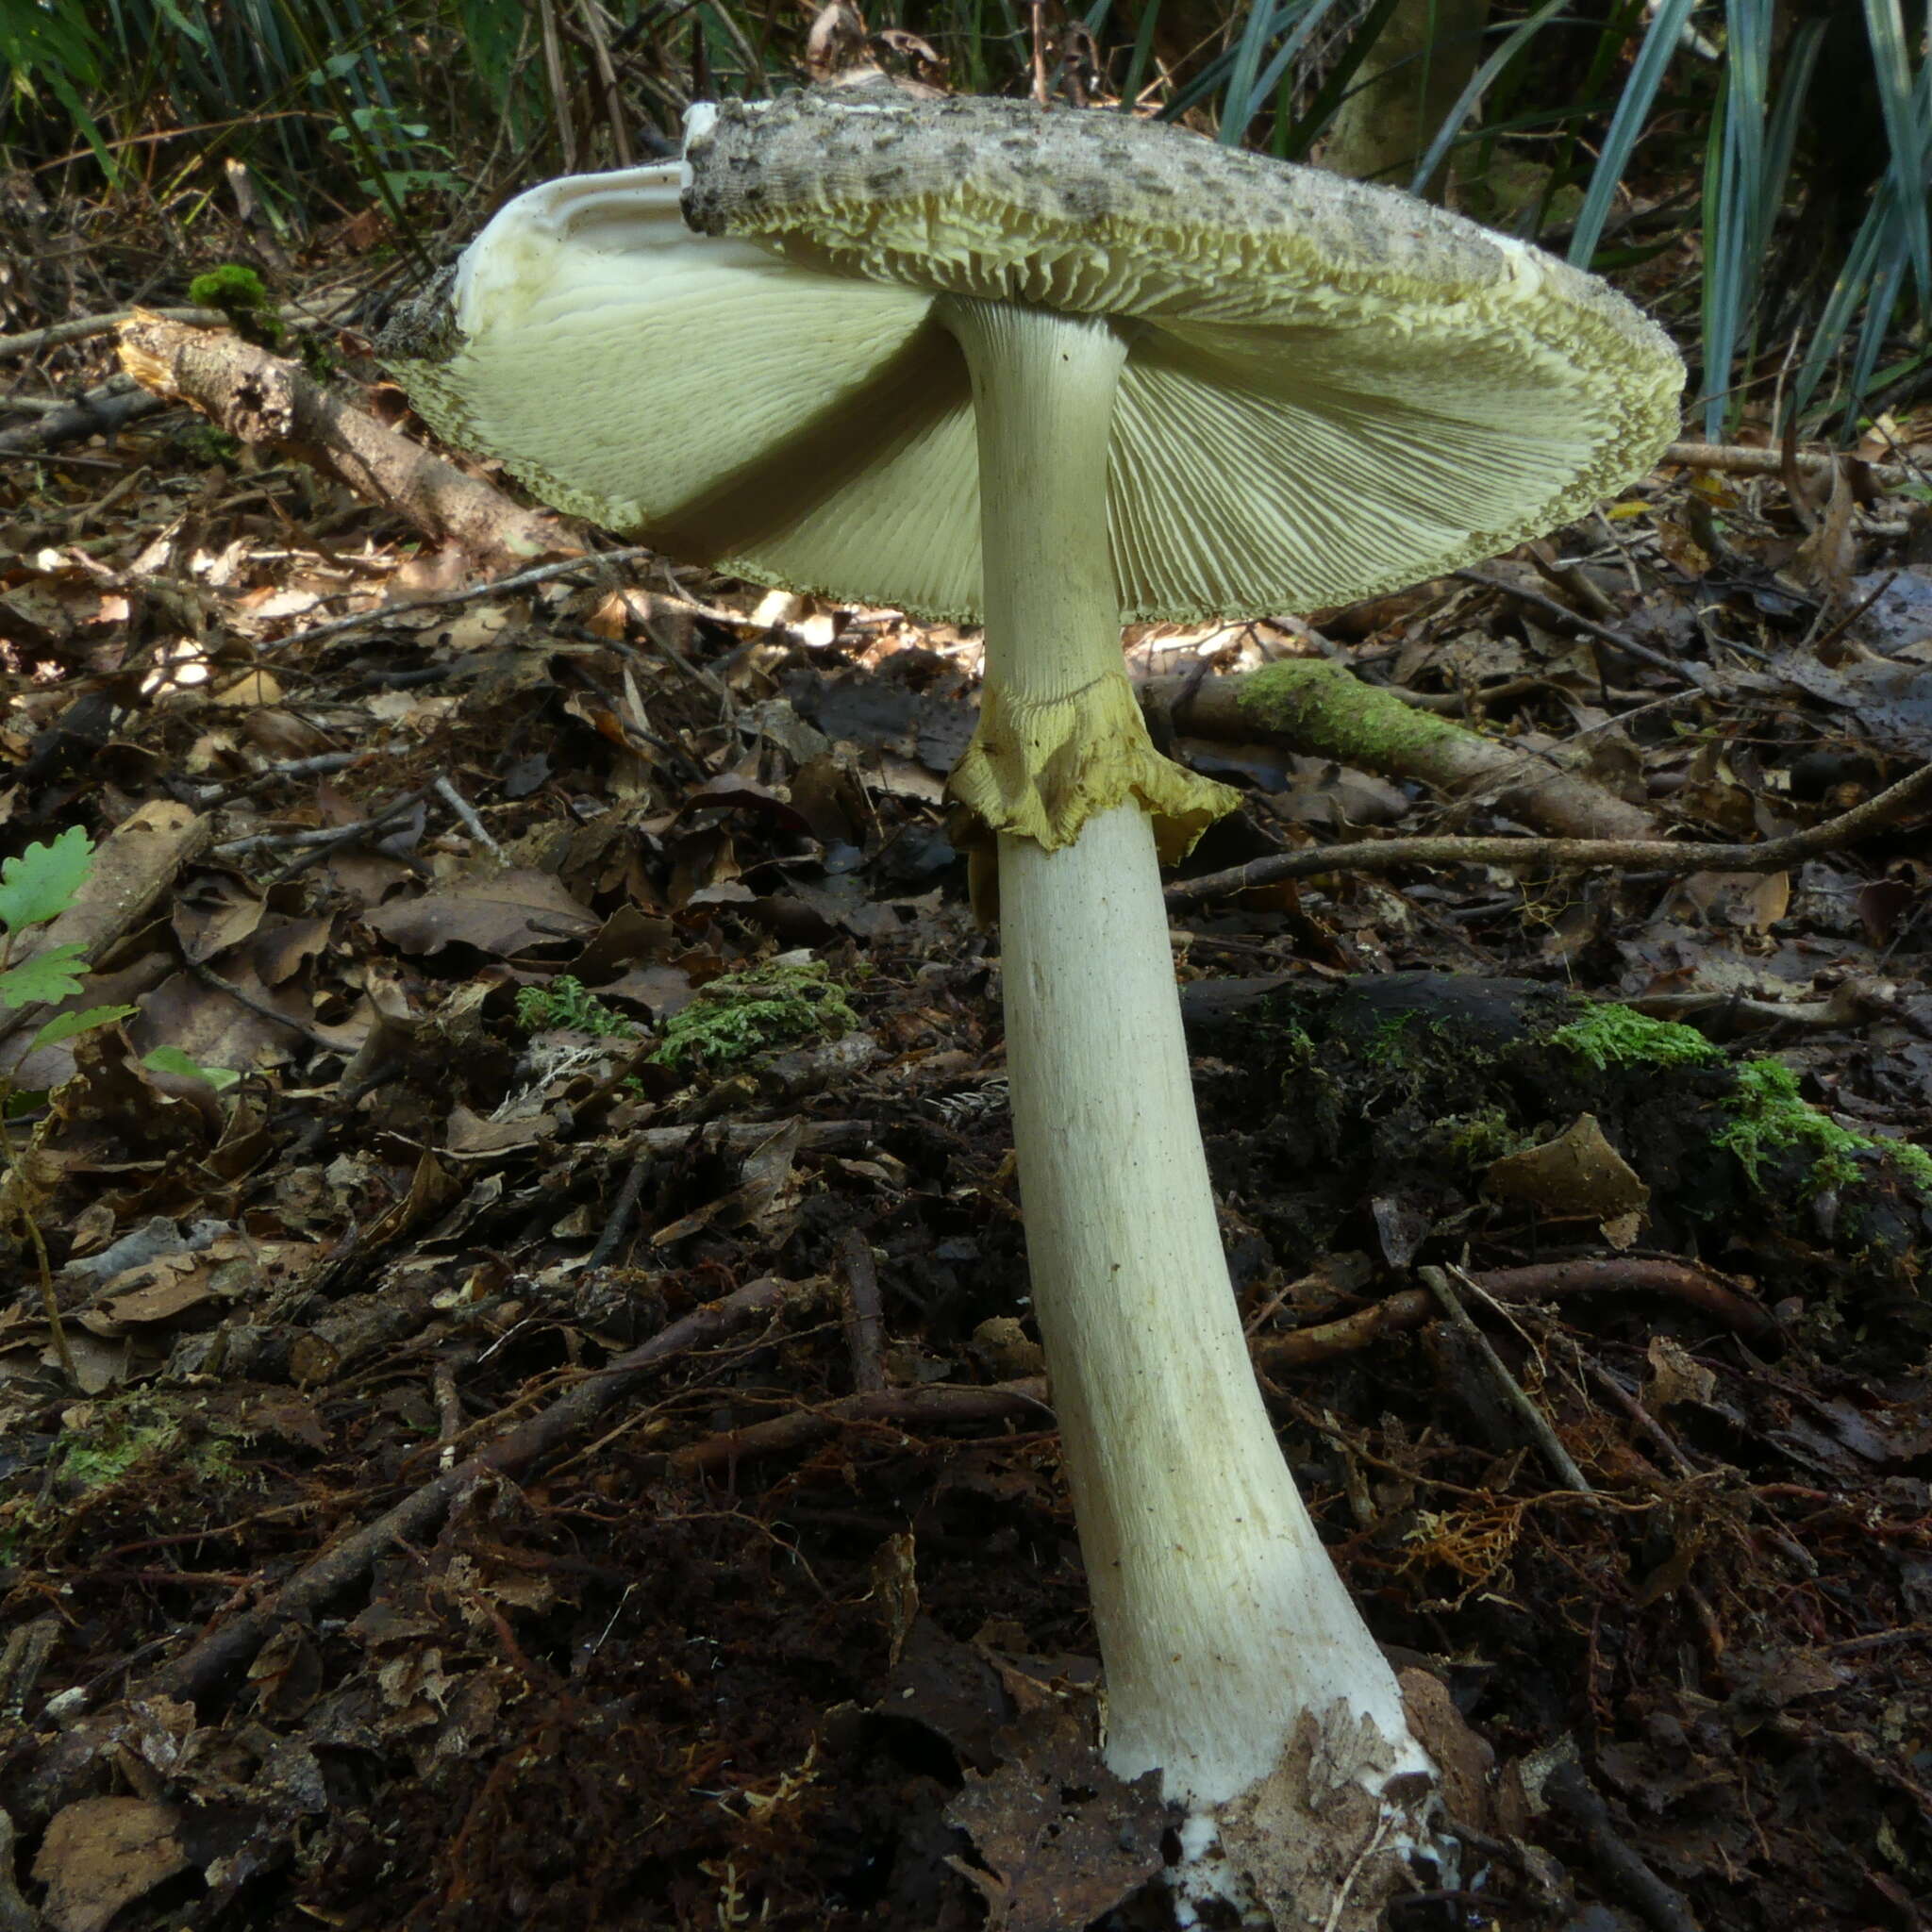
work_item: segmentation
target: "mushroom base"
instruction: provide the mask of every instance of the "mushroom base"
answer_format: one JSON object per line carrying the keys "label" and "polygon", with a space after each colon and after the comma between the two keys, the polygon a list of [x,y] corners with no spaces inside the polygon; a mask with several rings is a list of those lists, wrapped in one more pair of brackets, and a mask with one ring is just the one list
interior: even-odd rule
{"label": "mushroom base", "polygon": [[1125,675],[1108,672],[1069,693],[1021,693],[989,682],[983,693],[979,722],[973,740],[949,778],[948,792],[997,833],[1025,838],[1050,852],[1072,844],[1091,819],[1131,801],[1152,819],[1160,861],[1169,865],[1185,857],[1208,826],[1240,802],[1233,789],[1190,772],[1156,751]]}
{"label": "mushroom base", "polygon": [[1321,1712],[1305,1709],[1274,1771],[1233,1800],[1217,1807],[1193,1807],[1181,1833],[1182,1859],[1170,1875],[1181,1924],[1195,1923],[1195,1908],[1210,1901],[1234,1906],[1251,1922],[1258,1910],[1280,1932],[1317,1924],[1329,1932],[1374,1932],[1390,1899],[1441,1861],[1433,1818],[1441,1811],[1432,1771],[1408,1736],[1391,1742],[1368,1717],[1339,1700]]}

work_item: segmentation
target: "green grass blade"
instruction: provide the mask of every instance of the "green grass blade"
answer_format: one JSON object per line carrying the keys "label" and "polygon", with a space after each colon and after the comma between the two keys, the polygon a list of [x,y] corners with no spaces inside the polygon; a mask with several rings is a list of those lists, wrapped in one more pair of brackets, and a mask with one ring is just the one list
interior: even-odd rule
{"label": "green grass blade", "polygon": [[1438,171],[1449,150],[1490,86],[1523,48],[1561,12],[1570,0],[1547,0],[1507,32],[1500,45],[1482,62],[1437,130],[1408,186],[1411,192],[1420,194]]}
{"label": "green grass blade", "polygon": [[1904,223],[1893,205],[1892,184],[1889,178],[1873,201],[1831,291],[1793,384],[1790,407],[1793,414],[1803,414],[1815,394],[1828,364],[1837,354],[1858,309],[1871,291],[1886,256],[1905,249]]}
{"label": "green grass blade", "polygon": [[1767,253],[1788,184],[1797,139],[1828,23],[1821,18],[1800,24],[1786,52],[1777,97],[1767,132],[1764,166],[1768,187],[1761,208],[1757,248],[1760,256]]}
{"label": "green grass blade", "polygon": [[1929,131],[1915,84],[1899,0],[1864,0],[1864,11],[1882,111],[1890,142],[1891,177],[1899,189],[1911,260],[1922,300],[1932,301],[1932,222],[1928,222],[1926,189]]}
{"label": "green grass blade", "polygon": [[1727,414],[1732,413],[1731,373],[1748,341],[1757,293],[1765,209],[1771,185],[1766,173],[1766,125],[1769,116],[1769,54],[1771,0],[1727,0],[1727,56],[1721,79],[1718,107],[1707,153],[1704,240],[1703,341],[1706,385],[1706,434],[1719,441]]}
{"label": "green grass blade", "polygon": [[1590,267],[1621,181],[1647,121],[1666,70],[1691,12],[1694,0],[1661,0],[1641,44],[1614,114],[1573,233],[1569,258],[1573,265]]}
{"label": "green grass blade", "polygon": [[1911,263],[1908,247],[1900,247],[1880,266],[1868,299],[1863,325],[1846,381],[1846,412],[1841,433],[1848,442],[1857,435],[1867,394],[1871,392],[1877,363]]}
{"label": "green grass blade", "polygon": [[[1312,0],[1273,56],[1255,85],[1250,111],[1243,125],[1250,125],[1260,105],[1282,85],[1295,58],[1336,4],[1336,0]],[[1284,116],[1280,132],[1287,133],[1287,120]]]}
{"label": "green grass blade", "polygon": [[1346,96],[1357,74],[1394,11],[1399,0],[1375,0],[1301,118],[1291,130],[1280,151],[1291,157],[1304,156],[1314,140],[1326,128],[1341,100]]}
{"label": "green grass blade", "polygon": [[1160,12],[1159,0],[1142,0],[1141,18],[1138,24],[1121,103],[1123,110],[1130,113],[1134,111],[1145,84],[1146,75],[1152,58],[1153,42]]}
{"label": "green grass blade", "polygon": [[1218,142],[1224,146],[1239,146],[1253,111],[1255,82],[1264,49],[1275,31],[1276,8],[1263,0],[1251,0],[1246,22],[1235,48],[1223,102]]}

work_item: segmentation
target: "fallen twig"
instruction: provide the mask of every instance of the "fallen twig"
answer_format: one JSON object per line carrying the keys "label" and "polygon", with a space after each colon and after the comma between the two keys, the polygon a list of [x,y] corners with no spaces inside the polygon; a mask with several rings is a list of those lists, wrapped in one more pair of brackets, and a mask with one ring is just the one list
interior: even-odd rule
{"label": "fallen twig", "polygon": [[1571,1293],[1599,1291],[1640,1291],[1662,1294],[1696,1307],[1752,1340],[1770,1342],[1780,1334],[1776,1320],[1763,1305],[1716,1274],[1689,1262],[1655,1257],[1609,1257],[1489,1271],[1472,1275],[1486,1293],[1500,1300],[1536,1300]]}
{"label": "fallen twig", "polygon": [[1047,1400],[1045,1377],[1031,1377],[976,1388],[931,1385],[916,1389],[866,1391],[790,1412],[709,1437],[673,1453],[666,1458],[671,1471],[687,1474],[712,1472],[769,1455],[798,1449],[853,1426],[874,1424],[924,1427],[1032,1418],[1043,1429],[1056,1426]]}
{"label": "fallen twig", "polygon": [[441,775],[433,781],[433,789],[485,850],[499,858],[503,857],[502,847],[491,833],[478,813],[446,775]]}
{"label": "fallen twig", "polygon": [[[451,608],[562,578],[582,577],[595,570],[658,556],[648,545],[634,545],[603,552],[589,552],[458,589],[425,594],[308,626],[265,645],[263,649],[278,651],[303,646],[361,628],[375,627],[420,611]],[[754,621],[744,614],[666,592],[632,590],[629,594],[645,605],[727,625],[752,625]],[[694,668],[660,645],[687,675],[697,675]]]}
{"label": "fallen twig", "polygon": [[142,311],[120,329],[122,365],[148,391],[163,398],[189,402],[246,443],[283,448],[434,537],[488,558],[525,560],[577,548],[555,515],[524,508],[491,485],[468,475],[318,384],[295,363],[225,332],[199,329]]}
{"label": "fallen twig", "polygon": [[[1770,1341],[1779,1332],[1774,1317],[1763,1307],[1720,1278],[1690,1264],[1673,1260],[1617,1257],[1490,1271],[1471,1275],[1487,1295],[1499,1300],[1540,1300],[1575,1292],[1610,1291],[1659,1293],[1696,1306],[1754,1341]],[[1362,1349],[1386,1335],[1418,1327],[1436,1314],[1436,1298],[1426,1291],[1406,1289],[1346,1316],[1308,1327],[1255,1339],[1253,1350],[1257,1366],[1267,1372],[1319,1362]]]}
{"label": "fallen twig", "polygon": [[1483,1363],[1497,1391],[1537,1443],[1557,1478],[1578,1492],[1593,1493],[1593,1488],[1556,1434],[1553,1425],[1522,1387],[1461,1302],[1450,1281],[1448,1270],[1424,1266],[1418,1273],[1455,1327],[1461,1332]]}
{"label": "fallen twig", "polygon": [[[80,317],[31,330],[0,337],[0,358],[34,354],[74,341],[109,333],[130,320],[138,311],[126,308]],[[220,326],[226,321],[221,310],[195,307],[173,307],[146,312],[175,322],[210,326]]]}
{"label": "fallen twig", "polygon": [[628,1234],[645,1181],[656,1158],[648,1149],[638,1154],[631,1162],[612,1206],[610,1212],[586,1264],[590,1270],[607,1266]]}
{"label": "fallen twig", "polygon": [[1542,1795],[1577,1830],[1585,1849],[1605,1883],[1642,1914],[1655,1932],[1698,1932],[1698,1923],[1683,1895],[1666,1883],[1618,1832],[1607,1807],[1574,1760],[1555,1767],[1543,1781]]}
{"label": "fallen twig", "polygon": [[1165,900],[1172,910],[1284,880],[1325,873],[1382,873],[1408,865],[1482,864],[1581,869],[1619,868],[1675,875],[1703,871],[1769,872],[1844,847],[1932,796],[1932,764],[1924,765],[1860,806],[1817,826],[1755,845],[1640,840],[1441,836],[1394,839],[1317,846],[1264,857],[1237,867],[1168,886]]}
{"label": "fallen twig", "polygon": [[1528,587],[1467,568],[1451,573],[1457,578],[1498,592],[1567,627],[1575,630],[1670,675],[1702,687],[1712,675],[1707,667],[1670,657],[1568,607],[1555,598]]}
{"label": "fallen twig", "polygon": [[92,434],[111,435],[128,424],[169,407],[166,399],[135,390],[106,393],[96,391],[41,415],[36,420],[0,434],[0,458],[41,455]]}
{"label": "fallen twig", "polygon": [[871,1246],[859,1229],[849,1228],[838,1246],[839,1270],[845,1291],[842,1323],[853,1370],[855,1390],[862,1393],[881,1391],[888,1387],[883,1355],[884,1324],[881,1293]]}
{"label": "fallen twig", "polygon": [[311,855],[304,863],[313,863],[343,846],[360,841],[393,824],[425,800],[430,789],[425,786],[405,794],[367,817],[343,824],[308,828],[297,831],[252,834],[213,847],[210,857],[228,861],[262,853],[293,852]]}
{"label": "fallen twig", "polygon": [[1480,795],[1531,824],[1561,837],[1641,840],[1657,837],[1658,823],[1646,809],[1617,797],[1586,775],[1405,703],[1399,692],[1358,679],[1343,666],[1319,658],[1290,658],[1245,676],[1195,680],[1184,677],[1152,678],[1141,691],[1141,705],[1178,732],[1239,741],[1271,735],[1303,755],[1336,760],[1393,777],[1418,780],[1458,799]]}
{"label": "fallen twig", "polygon": [[[1672,443],[1661,458],[1663,462],[1735,475],[1757,476],[1781,475],[1785,463],[1778,449],[1688,442]],[[1870,463],[1863,466],[1880,489],[1898,489],[1915,481],[1914,474],[1907,466]],[[1807,475],[1828,474],[1838,465],[1839,456],[1825,452],[1803,452],[1794,457],[1797,467]]]}

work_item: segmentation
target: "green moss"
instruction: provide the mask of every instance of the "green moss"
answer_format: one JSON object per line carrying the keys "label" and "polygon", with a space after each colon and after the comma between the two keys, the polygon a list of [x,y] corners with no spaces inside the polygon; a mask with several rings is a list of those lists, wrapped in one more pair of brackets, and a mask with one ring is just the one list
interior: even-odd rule
{"label": "green moss", "polygon": [[1453,722],[1404,703],[1390,692],[1357,679],[1341,667],[1318,658],[1290,658],[1263,668],[1241,680],[1239,706],[1259,730],[1284,735],[1325,757],[1377,769],[1398,760],[1403,750],[1476,736]]}
{"label": "green moss", "polygon": [[764,1049],[841,1035],[859,1024],[841,987],[818,960],[794,962],[773,962],[711,981],[664,1024],[662,1042],[651,1058],[667,1066],[720,1065],[742,1059]]}
{"label": "green moss", "polygon": [[252,267],[228,262],[192,279],[188,297],[194,306],[218,308],[243,339],[273,350],[281,348],[286,331],[273,307],[261,277]]}
{"label": "green moss", "polygon": [[192,278],[189,287],[189,299],[193,306],[235,309],[256,309],[265,306],[268,299],[266,289],[258,272],[242,264],[225,263]]}
{"label": "green moss", "polygon": [[73,1495],[82,1495],[121,1481],[140,1464],[151,1460],[158,1467],[183,1468],[205,1481],[226,1485],[240,1479],[230,1430],[209,1424],[202,1415],[185,1415],[145,1398],[130,1397],[94,1403],[85,1424],[64,1435],[53,1457],[52,1476]]}
{"label": "green moss", "polygon": [[238,438],[200,419],[181,425],[174,433],[173,440],[175,446],[192,461],[202,464],[233,467],[241,458],[244,446]]}
{"label": "green moss", "polygon": [[516,998],[517,1024],[530,1033],[560,1029],[587,1033],[598,1038],[628,1038],[638,1033],[635,1025],[588,991],[577,978],[562,974],[543,984],[521,988]]}
{"label": "green moss", "polygon": [[1486,1168],[1496,1160],[1520,1150],[1526,1144],[1526,1137],[1512,1127],[1502,1107],[1491,1106],[1470,1115],[1444,1115],[1437,1124],[1446,1135],[1446,1152],[1468,1168]]}
{"label": "green moss", "polygon": [[1367,1064],[1382,1067],[1392,1067],[1402,1062],[1407,1057],[1403,1036],[1415,1014],[1404,1012],[1391,1015],[1383,1020],[1362,1052],[1362,1058]]}
{"label": "green moss", "polygon": [[[1713,1142],[1734,1153],[1754,1185],[1761,1184],[1766,1158],[1793,1148],[1809,1150],[1812,1158],[1810,1184],[1814,1189],[1843,1188],[1860,1178],[1860,1159],[1884,1157],[1904,1178],[1932,1197],[1932,1155],[1910,1144],[1873,1139],[1843,1127],[1800,1097],[1797,1077],[1780,1060],[1759,1058],[1736,1068],[1734,1092],[1726,1104],[1731,1119]],[[1601,1005],[1549,1036],[1553,1043],[1569,1049],[1596,1070],[1646,1065],[1718,1065],[1723,1053],[1693,1027],[1649,1019],[1612,1002]]]}
{"label": "green moss", "polygon": [[117,1481],[146,1457],[170,1450],[180,1435],[179,1424],[172,1418],[135,1421],[129,1414],[113,1411],[61,1443],[54,1460],[54,1474],[58,1481],[85,1493]]}
{"label": "green moss", "polygon": [[1932,1158],[1917,1147],[1874,1139],[1843,1127],[1800,1097],[1797,1076],[1779,1060],[1758,1058],[1738,1068],[1731,1124],[1713,1139],[1735,1154],[1755,1183],[1759,1179],[1765,1159],[1790,1148],[1802,1149],[1811,1155],[1810,1185],[1819,1191],[1848,1186],[1861,1178],[1860,1159],[1889,1158],[1903,1177],[1932,1197]]}
{"label": "green moss", "polygon": [[1715,1064],[1723,1059],[1722,1052],[1700,1032],[1680,1024],[1652,1020],[1621,1004],[1607,1003],[1594,1007],[1578,1019],[1556,1030],[1549,1036],[1552,1043],[1572,1051],[1597,1071],[1643,1064],[1680,1065]]}

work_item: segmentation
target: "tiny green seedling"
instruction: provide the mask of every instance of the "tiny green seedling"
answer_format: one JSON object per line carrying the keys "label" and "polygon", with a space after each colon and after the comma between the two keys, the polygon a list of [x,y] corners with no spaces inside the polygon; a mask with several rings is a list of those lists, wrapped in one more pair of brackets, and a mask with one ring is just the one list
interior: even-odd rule
{"label": "tiny green seedling", "polygon": [[[44,844],[37,843],[0,863],[0,1009],[59,1004],[86,992],[84,946],[75,941],[49,946],[21,960],[14,958],[25,934],[56,919],[75,903],[92,872],[95,851],[84,829],[74,825]],[[70,1380],[78,1378],[58,1314],[46,1249],[6,1124],[17,1095],[10,1077],[0,1074],[0,1156],[17,1177],[15,1205],[36,1251],[43,1306],[58,1357]],[[35,1031],[19,1058],[22,1061],[37,1050],[115,1024],[137,1010],[131,1005],[118,1004],[77,1008],[53,1015]],[[200,1079],[220,1089],[241,1078],[229,1069],[204,1067],[177,1048],[162,1046],[142,1060],[150,1070]]]}
{"label": "tiny green seedling", "polygon": [[[84,950],[79,943],[58,944],[17,963],[12,957],[25,932],[51,921],[73,906],[92,867],[93,849],[84,830],[76,825],[58,835],[50,844],[30,844],[23,854],[0,863],[0,1007],[18,1008],[35,1004],[55,1004],[83,993]],[[133,1012],[130,1006],[104,1006],[57,1014],[35,1034],[27,1051],[109,1024]]]}
{"label": "tiny green seedling", "polygon": [[[347,117],[328,132],[328,141],[352,148],[359,163],[372,169],[372,173],[358,179],[358,186],[366,192],[398,204],[416,192],[460,192],[465,183],[445,166],[413,164],[416,157],[433,157],[446,161],[454,158],[448,146],[430,139],[426,123],[406,119],[394,107],[367,105],[351,108]],[[388,165],[391,159],[405,161],[404,165]]]}

